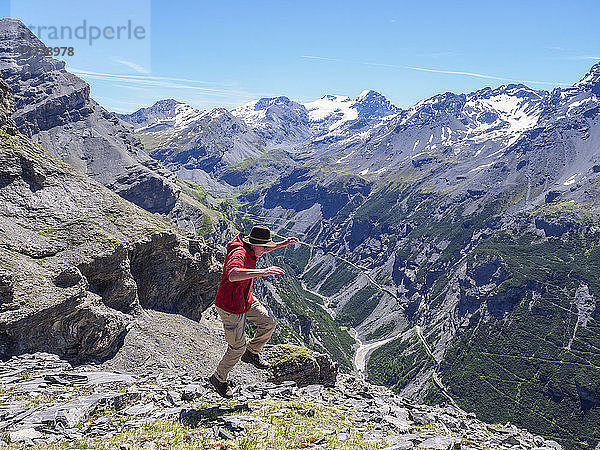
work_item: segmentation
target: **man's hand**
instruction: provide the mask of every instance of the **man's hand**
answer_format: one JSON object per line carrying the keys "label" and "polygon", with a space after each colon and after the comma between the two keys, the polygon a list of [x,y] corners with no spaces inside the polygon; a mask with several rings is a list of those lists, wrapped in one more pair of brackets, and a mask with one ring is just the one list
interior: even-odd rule
{"label": "man's hand", "polygon": [[299,239],[295,237],[290,237],[283,241],[285,245],[289,245],[290,244],[299,242]]}
{"label": "man's hand", "polygon": [[295,237],[290,237],[280,242],[279,241],[275,247],[265,248],[265,253],[284,247],[293,243],[295,243],[299,242],[299,239]]}
{"label": "man's hand", "polygon": [[280,267],[276,266],[272,266],[262,270],[263,271],[262,276],[278,275],[282,275],[286,272]]}

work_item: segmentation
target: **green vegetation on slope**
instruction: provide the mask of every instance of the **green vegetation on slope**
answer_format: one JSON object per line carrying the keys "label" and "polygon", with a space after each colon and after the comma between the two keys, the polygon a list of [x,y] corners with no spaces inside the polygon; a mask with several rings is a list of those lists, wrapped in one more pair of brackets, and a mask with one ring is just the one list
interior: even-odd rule
{"label": "green vegetation on slope", "polygon": [[[292,268],[284,266],[289,276],[281,277],[273,284],[284,303],[283,305],[278,303],[270,304],[271,309],[277,317],[285,317],[295,335],[301,337],[304,344],[317,351],[329,353],[333,360],[337,361],[343,369],[348,370],[352,369],[352,347],[355,341],[346,330],[340,328],[326,311],[319,305],[320,299],[313,294],[302,289],[301,284],[296,278]],[[319,342],[311,343],[309,337],[309,333],[313,334]],[[279,340],[282,344],[291,342]]]}
{"label": "green vegetation on slope", "polygon": [[417,336],[413,336],[408,339],[397,338],[375,350],[370,357],[367,364],[368,380],[371,383],[389,386],[393,391],[398,392],[417,374],[426,369],[434,366],[429,355]]}
{"label": "green vegetation on slope", "polygon": [[303,275],[303,279],[306,285],[310,289],[314,289],[318,284],[321,280],[324,275],[323,268],[324,264],[323,260],[315,265]]}
{"label": "green vegetation on slope", "polygon": [[[585,283],[596,300],[600,294],[600,237],[597,232],[574,232],[559,238],[540,240],[536,235],[501,233],[480,244],[473,256],[499,255],[503,261],[503,267],[510,275],[488,298],[512,290],[520,293],[520,300],[502,321],[489,316],[485,322],[479,312],[470,319],[471,326],[456,337],[440,366],[443,381],[457,402],[466,409],[475,412],[482,420],[498,422],[509,421],[539,434],[558,439],[569,448],[592,446],[600,437],[600,322],[598,302],[585,313],[575,304],[575,291]],[[483,307],[493,308],[489,303]]]}
{"label": "green vegetation on slope", "polygon": [[344,325],[348,325],[354,327],[358,325],[362,322],[372,313],[379,303],[381,296],[381,292],[371,285],[367,285],[352,295],[350,299],[342,308],[336,316],[336,321]]}
{"label": "green vegetation on slope", "polygon": [[336,268],[327,278],[320,288],[319,293],[326,296],[331,296],[338,293],[357,276],[357,271],[347,264],[341,261]]}
{"label": "green vegetation on slope", "polygon": [[396,325],[395,322],[391,321],[379,327],[372,332],[368,333],[365,337],[367,341],[384,338],[390,334],[394,329]]}

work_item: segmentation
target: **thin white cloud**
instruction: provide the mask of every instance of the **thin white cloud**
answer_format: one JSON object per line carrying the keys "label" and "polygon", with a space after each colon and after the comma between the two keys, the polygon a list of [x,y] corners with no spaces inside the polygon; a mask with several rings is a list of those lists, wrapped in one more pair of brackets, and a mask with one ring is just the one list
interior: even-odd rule
{"label": "thin white cloud", "polygon": [[343,62],[348,62],[350,61],[345,61],[340,59],[325,57],[310,55],[303,55],[300,57],[310,59],[326,60],[328,61]]}
{"label": "thin white cloud", "polygon": [[228,97],[232,97],[243,101],[270,94],[253,93],[239,90],[217,87],[199,86],[196,84],[209,84],[209,82],[204,81],[165,77],[150,76],[144,75],[130,75],[95,72],[73,68],[69,68],[70,72],[83,78],[95,79],[115,83],[125,83],[134,86],[141,87],[147,87],[197,91],[209,96]]}
{"label": "thin white cloud", "polygon": [[81,75],[92,75],[105,77],[106,79],[115,78],[127,78],[136,80],[140,79],[147,80],[161,80],[168,81],[185,82],[199,84],[215,84],[217,83],[206,81],[181,78],[165,77],[154,76],[146,75],[136,75],[116,74],[97,72],[74,68],[68,68],[69,72]]}
{"label": "thin white cloud", "polygon": [[113,83],[112,86],[126,89],[140,91],[149,92],[151,91],[149,87],[142,87],[131,85],[122,84],[118,83]]}
{"label": "thin white cloud", "polygon": [[143,74],[147,74],[150,72],[142,66],[134,62],[116,58],[113,58],[113,61],[124,65],[130,68],[139,73]]}
{"label": "thin white cloud", "polygon": [[523,80],[478,73],[461,71],[436,69],[432,68],[417,67],[413,66],[397,65],[368,62],[360,62],[346,61],[334,58],[330,58],[311,55],[302,55],[302,58],[314,59],[338,62],[347,63],[359,64],[371,66],[385,67],[397,69],[401,69],[446,74],[473,77],[503,81],[523,83],[538,84],[556,86],[568,86],[571,84],[560,82],[541,81],[531,80]]}
{"label": "thin white cloud", "polygon": [[600,56],[595,56],[580,55],[576,56],[562,56],[549,58],[549,59],[558,60],[600,60]]}

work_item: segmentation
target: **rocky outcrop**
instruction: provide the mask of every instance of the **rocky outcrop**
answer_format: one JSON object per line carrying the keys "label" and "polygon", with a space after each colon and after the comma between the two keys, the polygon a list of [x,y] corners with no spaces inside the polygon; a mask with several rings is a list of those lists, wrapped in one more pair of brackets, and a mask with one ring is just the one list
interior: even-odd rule
{"label": "rocky outcrop", "polygon": [[167,220],[138,208],[35,145],[22,135],[11,136],[4,130],[0,142],[0,294],[0,357],[38,350],[58,353],[74,360],[107,358],[118,349],[134,315],[144,307],[180,313],[197,320],[205,308],[211,303],[220,273],[218,259],[223,257],[201,241],[191,240]]}
{"label": "rocky outcrop", "polygon": [[331,386],[335,385],[338,372],[338,364],[332,361],[329,355],[324,354],[312,351],[304,347],[286,344],[275,346],[268,351],[270,357],[272,368],[272,375],[270,380],[276,383],[281,383],[285,381],[293,381],[300,387],[307,386],[313,384],[321,384],[325,386]]}
{"label": "rocky outcrop", "polygon": [[103,184],[126,199],[151,212],[167,213],[172,209],[179,195],[179,190],[174,181],[174,176],[151,159],[130,127],[90,98],[90,88],[88,84],[65,69],[65,63],[48,56],[28,56],[21,48],[39,48],[45,46],[23,23],[14,19],[0,19],[0,73],[13,90],[15,98],[15,108],[14,119],[19,130],[54,155]]}

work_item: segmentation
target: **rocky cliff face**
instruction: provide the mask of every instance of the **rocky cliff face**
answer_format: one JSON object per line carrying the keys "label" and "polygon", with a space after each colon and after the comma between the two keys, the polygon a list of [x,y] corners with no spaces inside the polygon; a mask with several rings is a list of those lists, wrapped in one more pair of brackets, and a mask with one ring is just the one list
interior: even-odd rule
{"label": "rocky cliff face", "polygon": [[87,83],[66,71],[64,62],[48,56],[26,56],[21,48],[39,48],[45,45],[19,21],[12,19],[0,19],[0,74],[11,87],[15,98],[15,110],[14,119],[19,130],[54,155],[113,190],[126,199],[150,211],[166,213],[172,209],[178,197],[179,189],[174,182],[174,177],[146,153],[138,138],[133,135],[129,127],[90,98],[90,88]]}
{"label": "rocky cliff face", "polygon": [[12,117],[12,114],[14,110],[14,98],[10,88],[3,79],[0,79],[0,129],[7,134],[13,136],[17,133],[16,125]]}
{"label": "rocky cliff face", "polygon": [[[231,235],[231,227],[214,208],[216,203],[207,201],[206,191],[195,185],[186,184],[149,155],[133,132],[131,126],[103,108],[91,98],[89,85],[66,70],[64,62],[45,56],[24,56],[22,48],[39,47],[44,45],[20,21],[11,19],[0,19],[0,72],[12,88],[16,99],[15,110],[13,116],[20,131],[54,155],[78,170],[103,184],[124,198],[149,211],[167,215],[182,229],[222,243],[222,234]],[[181,115],[195,115],[197,110],[182,104],[176,105],[173,100],[149,113],[154,121],[168,118],[171,109],[178,109]]]}
{"label": "rocky cliff face", "polygon": [[[134,316],[144,308],[181,313],[196,320],[211,303],[220,272],[217,253],[201,241],[189,239],[167,220],[147,212],[126,201],[90,178],[73,169],[16,132],[8,109],[2,112],[0,154],[0,353],[1,357],[33,350],[54,352],[75,359],[106,358],[117,350]],[[10,93],[6,83],[0,83],[0,104],[11,107]]]}

